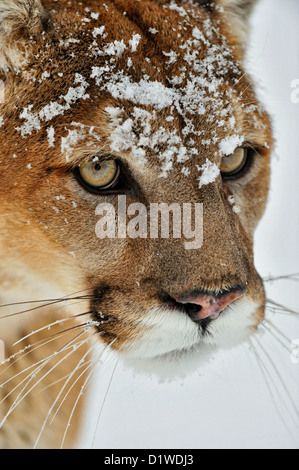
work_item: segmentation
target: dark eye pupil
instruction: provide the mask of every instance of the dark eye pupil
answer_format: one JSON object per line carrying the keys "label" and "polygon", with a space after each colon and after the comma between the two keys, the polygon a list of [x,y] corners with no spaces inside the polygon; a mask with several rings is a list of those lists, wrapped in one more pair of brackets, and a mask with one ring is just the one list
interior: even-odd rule
{"label": "dark eye pupil", "polygon": [[95,171],[99,171],[101,169],[101,165],[98,163],[96,163],[94,167]]}

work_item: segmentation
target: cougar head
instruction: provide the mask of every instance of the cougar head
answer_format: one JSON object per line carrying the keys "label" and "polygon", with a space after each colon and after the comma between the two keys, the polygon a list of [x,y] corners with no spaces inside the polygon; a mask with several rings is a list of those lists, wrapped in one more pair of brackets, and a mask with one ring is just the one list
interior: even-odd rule
{"label": "cougar head", "polygon": [[0,110],[1,149],[0,154],[1,185],[0,236],[1,268],[10,284],[5,290],[14,298],[40,299],[47,288],[57,296],[84,291],[81,304],[71,307],[69,315],[86,314],[100,341],[129,358],[148,360],[166,358],[175,361],[221,347],[231,347],[249,336],[263,318],[265,297],[263,283],[254,266],[253,245],[254,231],[265,209],[269,180],[269,161],[272,142],[269,118],[256,97],[251,80],[243,66],[248,30],[248,16],[255,2],[251,0],[180,1],[168,0],[115,0],[104,3],[92,0],[82,2],[45,0],[2,0],[0,7],[0,75],[5,91]]}

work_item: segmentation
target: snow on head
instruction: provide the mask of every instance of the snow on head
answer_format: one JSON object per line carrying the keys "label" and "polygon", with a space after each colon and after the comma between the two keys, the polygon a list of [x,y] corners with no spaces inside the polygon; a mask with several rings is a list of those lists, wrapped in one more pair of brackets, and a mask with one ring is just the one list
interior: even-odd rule
{"label": "snow on head", "polygon": [[234,135],[233,136],[229,136],[223,139],[219,144],[219,148],[221,155],[223,155],[228,156],[233,154],[237,147],[239,147],[243,144],[244,140],[244,136]]}
{"label": "snow on head", "polygon": [[206,159],[206,162],[200,167],[197,166],[197,170],[201,172],[201,176],[199,178],[199,188],[200,188],[205,185],[207,185],[214,182],[220,173],[220,171],[217,165],[213,163],[208,159]]}
{"label": "snow on head", "polygon": [[[136,50],[144,39],[138,34],[134,33],[128,43],[124,42],[120,52],[126,54],[125,66],[119,68],[116,61],[112,60],[115,52],[113,48],[104,50],[113,57],[101,65],[96,64],[92,66],[90,77],[101,90],[108,92],[117,103],[121,112],[117,115],[111,115],[111,151],[129,151],[141,162],[145,163],[148,153],[156,153],[161,165],[161,176],[165,178],[176,162],[183,166],[186,161],[199,154],[200,142],[205,146],[212,159],[216,157],[215,152],[215,143],[219,145],[218,155],[228,152],[240,143],[242,138],[237,136],[223,139],[223,130],[231,131],[235,126],[234,108],[232,95],[224,94],[222,90],[228,74],[238,77],[243,73],[220,31],[207,18],[202,28],[193,25],[189,10],[172,1],[165,7],[177,12],[180,24],[179,28],[190,31],[189,36],[178,34],[173,44],[171,43],[161,50],[164,73],[156,67],[159,73],[148,73],[148,67],[143,69],[134,60]],[[213,181],[219,173],[216,163],[203,164],[200,187]],[[215,128],[212,132],[205,130],[210,124],[199,126],[197,120],[200,115],[204,117],[202,122],[215,123]],[[163,111],[165,125],[158,128],[154,124],[157,116]],[[142,117],[136,115],[137,109],[145,111]],[[148,29],[152,33],[160,33],[155,27]],[[181,172],[186,176],[191,173],[185,169]],[[152,59],[146,57],[145,62],[151,63]],[[127,106],[123,102],[129,103],[132,107],[133,111]],[[217,41],[211,41],[213,35],[217,37]],[[219,128],[221,132],[221,139],[217,134]]]}
{"label": "snow on head", "polygon": [[[119,69],[114,62],[100,66],[93,66],[90,77],[101,90],[108,91],[115,101],[119,103],[124,101],[133,104],[133,111],[128,111],[125,106],[120,106],[116,116],[112,108],[107,109],[111,119],[111,151],[131,151],[140,163],[146,161],[147,149],[156,152],[161,163],[161,176],[165,177],[173,168],[174,162],[183,163],[198,153],[198,145],[191,135],[197,137],[205,135],[205,131],[198,128],[195,123],[198,116],[205,116],[208,121],[216,121],[218,128],[223,127],[227,116],[227,128],[231,129],[234,121],[233,108],[229,99],[224,99],[218,90],[224,81],[224,77],[228,70],[240,74],[226,45],[212,45],[202,32],[197,27],[193,29],[192,37],[183,42],[178,50],[161,51],[165,58],[164,65],[167,69],[179,59],[189,67],[182,66],[180,76],[167,74],[167,81],[154,79],[145,73],[137,81],[131,70],[134,66],[133,56],[126,59],[127,69]],[[214,163],[211,167],[204,167],[200,185],[208,184],[219,171]],[[158,129],[152,124],[156,121],[157,112],[166,111],[165,120],[168,126]],[[133,49],[138,46],[140,39],[139,35],[134,35],[125,49]],[[206,145],[215,144],[219,139],[215,133],[212,139],[201,139]],[[204,60],[199,53],[202,41],[207,51]],[[228,141],[221,144],[221,150],[226,145],[225,150],[235,142]],[[183,123],[180,132],[174,121]],[[184,170],[182,174],[190,174]],[[138,108],[139,115],[135,114]]]}
{"label": "snow on head", "polygon": [[53,126],[51,126],[47,128],[47,132],[49,147],[53,147],[54,146],[55,136],[54,138],[55,132],[55,130]]}
{"label": "snow on head", "polygon": [[[109,97],[105,110],[110,126],[109,140],[111,152],[128,152],[142,165],[147,162],[149,155],[154,155],[160,166],[160,177],[165,177],[178,165],[180,173],[186,177],[190,175],[191,164],[185,164],[201,154],[203,145],[205,162],[199,167],[199,188],[214,182],[220,172],[216,163],[221,155],[229,155],[244,142],[244,137],[235,135],[223,138],[224,132],[231,133],[235,129],[234,102],[239,100],[227,92],[228,76],[236,81],[243,72],[221,32],[208,17],[204,22],[186,1],[183,6],[172,0],[162,7],[171,10],[171,15],[176,14],[177,25],[169,30],[173,36],[163,40],[160,53],[154,52],[152,41],[158,41],[164,31],[156,28],[156,22],[147,28],[148,33],[144,36],[135,31],[123,38],[116,32],[111,36],[111,30],[98,12],[84,11],[92,18],[83,18],[79,28],[89,28],[90,43],[85,52],[84,71],[73,73],[73,78],[69,80],[68,88],[56,99],[45,104],[37,111],[30,102],[21,110],[19,116],[24,122],[16,129],[25,137],[46,127],[46,136],[49,147],[54,147],[58,139],[58,133],[54,121],[57,116],[70,115],[73,109],[85,106],[87,101],[100,109],[102,96]],[[75,147],[86,137],[86,128],[83,122],[72,128],[64,127],[66,132],[59,142],[61,151],[68,160]],[[60,46],[70,50],[77,47],[79,42],[84,48],[81,31],[76,40],[74,29]],[[53,87],[53,70],[42,74],[42,81],[50,80]],[[142,48],[149,54],[140,61]],[[94,126],[100,129],[99,124],[95,119]],[[54,72],[62,77],[61,70]]]}
{"label": "snow on head", "polygon": [[139,104],[153,107],[160,111],[161,109],[172,106],[174,99],[174,91],[166,87],[160,81],[151,81],[147,79],[143,79],[138,82],[133,82],[130,78],[122,73],[114,75],[115,80],[107,83],[104,86],[116,100],[125,100],[130,101],[135,104]]}
{"label": "snow on head", "polygon": [[51,102],[47,104],[37,113],[32,111],[34,105],[29,105],[28,107],[23,109],[22,113],[20,114],[20,118],[25,120],[25,123],[20,127],[16,129],[21,132],[22,137],[29,135],[35,130],[37,131],[41,129],[41,125],[43,121],[51,121],[55,116],[63,115],[66,111],[71,109],[71,106],[81,99],[85,100],[89,98],[89,94],[86,93],[86,90],[89,85],[80,74],[76,74],[74,83],[80,85],[76,87],[70,87],[66,95],[60,97],[64,100],[63,104],[55,102]]}
{"label": "snow on head", "polygon": [[141,39],[141,35],[139,34],[134,34],[132,38],[129,42],[129,44],[131,48],[131,52],[135,52],[136,51],[138,46]]}

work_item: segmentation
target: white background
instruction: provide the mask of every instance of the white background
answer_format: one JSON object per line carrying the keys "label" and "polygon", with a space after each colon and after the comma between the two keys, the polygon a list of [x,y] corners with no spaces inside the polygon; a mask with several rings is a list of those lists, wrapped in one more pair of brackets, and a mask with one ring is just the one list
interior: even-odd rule
{"label": "white background", "polygon": [[[114,371],[115,359],[111,353],[97,368],[97,373],[93,380],[85,426],[80,444],[80,448],[129,449],[144,449],[263,448],[298,448],[299,440],[298,414],[295,410],[299,403],[299,364],[295,365],[290,361],[290,352],[270,334],[258,335],[262,349],[255,340],[259,360],[249,345],[243,345],[232,351],[221,352],[212,362],[183,380],[178,379],[170,383],[160,383],[157,379],[142,375],[135,376],[119,363]],[[261,0],[252,19],[251,45],[248,54],[248,69],[254,76],[259,86],[262,99],[273,118],[276,147],[272,162],[272,187],[267,211],[257,231],[255,248],[257,268],[263,277],[299,272],[298,228],[299,156],[299,105],[291,102],[291,82],[299,76],[299,0]],[[267,283],[267,294],[269,298],[295,309],[299,310],[298,283],[288,280]],[[299,337],[299,317],[278,313],[268,312],[267,317],[287,336],[286,344]]]}

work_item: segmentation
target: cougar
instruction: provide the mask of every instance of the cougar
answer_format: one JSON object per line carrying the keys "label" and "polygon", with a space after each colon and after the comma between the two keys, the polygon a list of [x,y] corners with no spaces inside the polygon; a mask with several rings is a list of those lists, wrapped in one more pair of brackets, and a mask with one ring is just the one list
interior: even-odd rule
{"label": "cougar", "polygon": [[5,347],[0,380],[1,418],[0,443],[2,448],[41,448],[76,447],[86,400],[85,390],[89,381],[93,347],[100,343],[133,364],[198,362],[220,348],[230,348],[249,338],[264,318],[265,296],[263,283],[254,265],[253,234],[265,209],[269,184],[272,137],[270,119],[257,98],[252,80],[243,67],[248,38],[250,15],[256,2],[252,0],[104,0],[0,0],[0,74],[1,84],[0,125],[0,258],[1,339]]}

